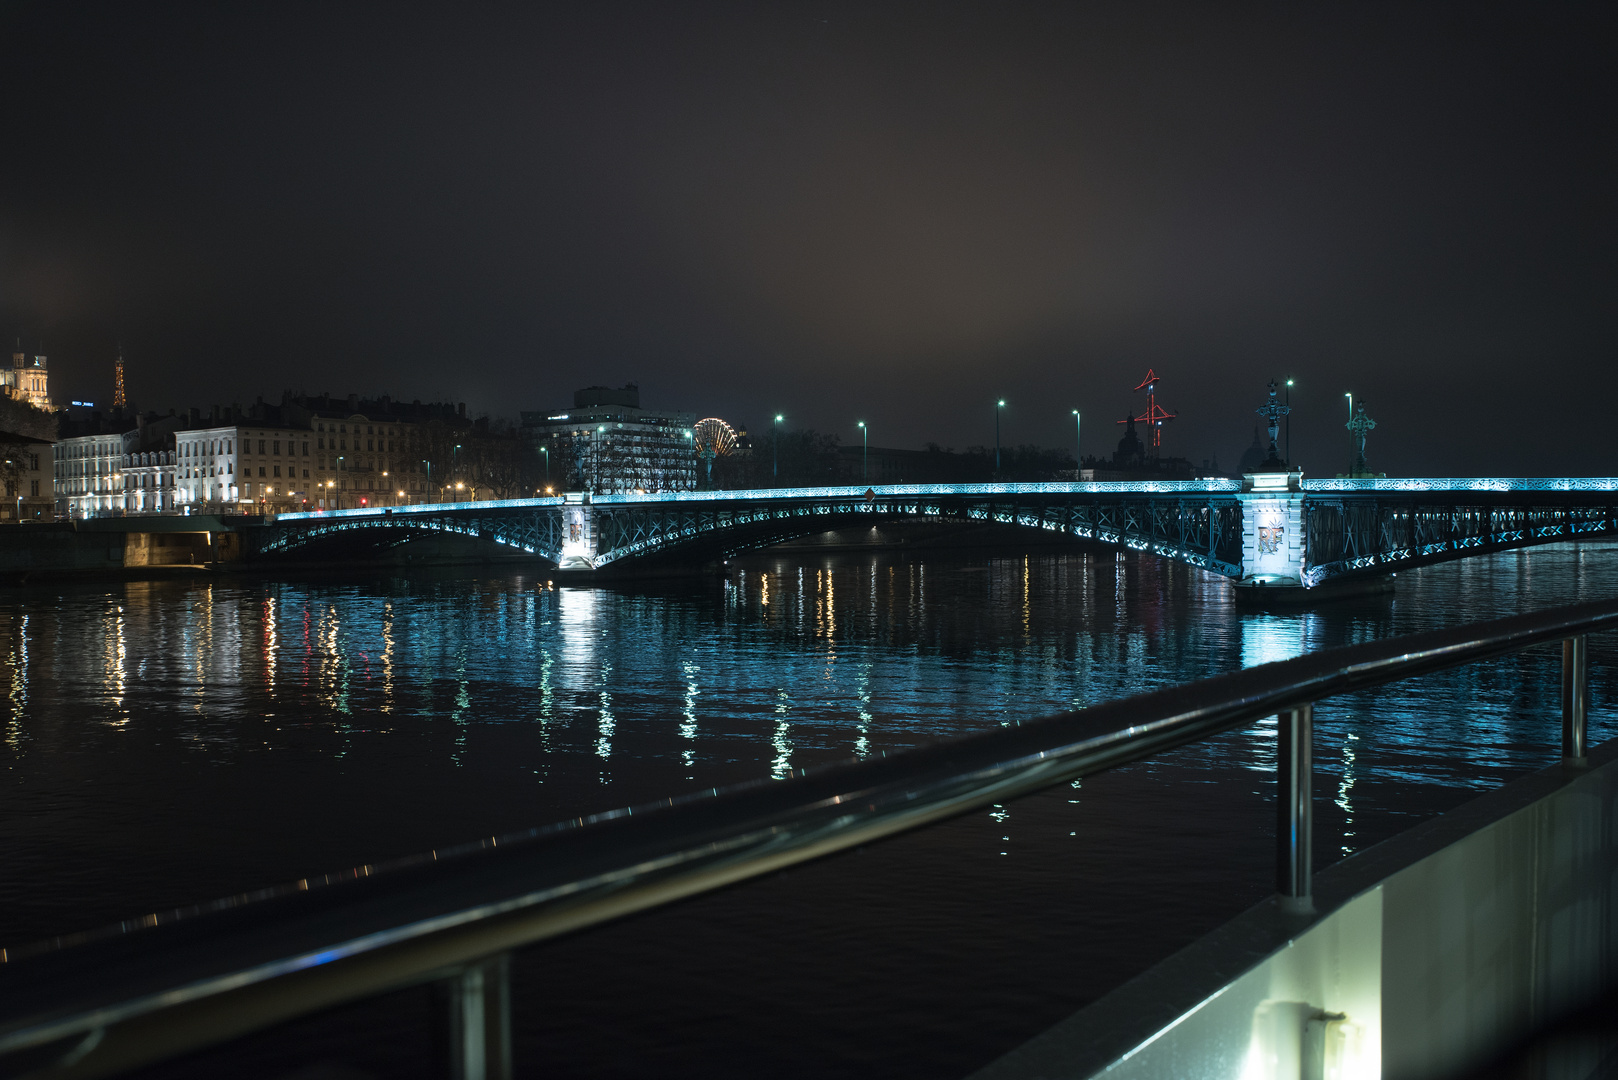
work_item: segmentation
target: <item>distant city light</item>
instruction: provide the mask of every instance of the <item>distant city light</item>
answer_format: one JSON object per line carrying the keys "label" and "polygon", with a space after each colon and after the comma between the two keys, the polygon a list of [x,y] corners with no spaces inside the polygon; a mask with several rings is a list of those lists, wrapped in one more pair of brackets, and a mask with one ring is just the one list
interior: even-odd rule
{"label": "distant city light", "polygon": [[74,400],[69,403],[73,406],[90,407],[94,407],[94,402]]}

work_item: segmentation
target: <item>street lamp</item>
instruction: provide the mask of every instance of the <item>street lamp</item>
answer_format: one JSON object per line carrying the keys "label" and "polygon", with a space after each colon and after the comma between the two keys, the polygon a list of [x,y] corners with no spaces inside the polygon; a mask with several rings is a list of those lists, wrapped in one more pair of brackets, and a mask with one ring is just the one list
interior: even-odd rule
{"label": "street lamp", "polygon": [[1071,414],[1075,417],[1076,431],[1076,471],[1075,480],[1078,480],[1078,470],[1082,465],[1082,458],[1080,449],[1081,445],[1081,425],[1082,421],[1080,411],[1074,408]]}
{"label": "street lamp", "polygon": [[1001,412],[1006,404],[1003,398],[997,401],[995,417],[995,472],[997,480],[1001,470],[1000,437],[1000,422]]}
{"label": "street lamp", "polygon": [[1285,437],[1286,441],[1286,455],[1288,467],[1291,468],[1290,444],[1290,390],[1294,384],[1294,380],[1289,378],[1285,382],[1286,390],[1286,404],[1288,408],[1287,416]]}
{"label": "street lamp", "polygon": [[778,480],[779,473],[778,464],[778,442],[779,426],[785,417],[778,413],[774,418],[774,425],[772,431],[772,477]]}
{"label": "street lamp", "polygon": [[[1352,474],[1354,470],[1355,456],[1354,434],[1352,428],[1349,429],[1351,448],[1349,473]],[[1348,414],[1350,425],[1354,418],[1353,396],[1351,392],[1346,392],[1345,397],[1348,403]]]}
{"label": "street lamp", "polygon": [[868,430],[865,421],[859,421],[857,426],[861,429],[862,435],[862,482],[868,482]]}

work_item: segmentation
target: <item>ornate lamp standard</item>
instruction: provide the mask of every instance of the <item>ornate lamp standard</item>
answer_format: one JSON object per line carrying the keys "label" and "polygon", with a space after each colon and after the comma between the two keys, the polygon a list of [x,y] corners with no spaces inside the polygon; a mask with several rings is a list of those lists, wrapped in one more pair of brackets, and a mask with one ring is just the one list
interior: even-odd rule
{"label": "ornate lamp standard", "polygon": [[866,423],[862,420],[857,422],[862,434],[862,482],[868,482],[868,431]]}

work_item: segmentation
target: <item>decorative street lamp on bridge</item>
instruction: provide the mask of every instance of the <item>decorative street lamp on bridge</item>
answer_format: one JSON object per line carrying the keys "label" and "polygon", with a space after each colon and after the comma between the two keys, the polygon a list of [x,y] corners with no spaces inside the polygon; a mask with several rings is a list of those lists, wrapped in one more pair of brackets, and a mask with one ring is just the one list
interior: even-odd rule
{"label": "decorative street lamp on bridge", "polygon": [[772,477],[778,480],[779,473],[778,462],[778,444],[779,426],[785,417],[778,413],[774,418],[774,424],[772,430]]}
{"label": "decorative street lamp on bridge", "polygon": [[858,422],[858,426],[861,430],[862,434],[862,483],[868,482],[868,431],[866,423],[863,420]]}
{"label": "decorative street lamp on bridge", "polygon": [[1000,437],[1000,419],[1001,413],[1006,403],[1004,399],[998,399],[995,414],[995,472],[997,480],[1001,470]]}

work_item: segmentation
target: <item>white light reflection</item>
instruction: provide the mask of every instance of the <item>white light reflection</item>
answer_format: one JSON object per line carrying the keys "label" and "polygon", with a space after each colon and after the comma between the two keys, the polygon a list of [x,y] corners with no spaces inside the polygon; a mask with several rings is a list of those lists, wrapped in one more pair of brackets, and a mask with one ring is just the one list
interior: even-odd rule
{"label": "white light reflection", "polygon": [[[612,737],[615,731],[615,717],[612,711],[612,699],[610,689],[613,668],[611,664],[603,663],[600,669],[600,681],[598,727],[598,737],[595,748],[595,753],[605,761],[610,758]],[[601,783],[609,782],[604,772],[601,776]]]}
{"label": "white light reflection", "polygon": [[856,757],[863,758],[868,755],[870,748],[868,736],[870,724],[874,718],[871,708],[871,674],[873,665],[868,662],[862,666],[857,693],[859,722],[857,729],[858,735],[853,747]]}
{"label": "white light reflection", "polygon": [[391,602],[384,602],[382,628],[384,647],[380,658],[383,670],[383,701],[380,712],[389,713],[393,712],[393,661],[395,645],[393,635],[393,614]]}
{"label": "white light reflection", "polygon": [[[683,701],[682,720],[679,730],[680,737],[687,740],[696,740],[698,729],[695,707],[700,691],[697,679],[700,673],[700,666],[692,661],[683,663],[682,668],[686,681],[686,687]],[[686,748],[682,753],[682,763],[689,768],[694,764],[694,749]],[[686,779],[694,779],[691,775]]]}
{"label": "white light reflection", "polygon": [[1341,854],[1346,857],[1354,852],[1354,845],[1348,841],[1357,834],[1352,827],[1354,823],[1354,811],[1352,803],[1352,790],[1356,781],[1355,768],[1357,757],[1354,744],[1359,740],[1357,735],[1349,733],[1346,737],[1343,749],[1343,760],[1342,773],[1335,804],[1344,811],[1345,817],[1343,837],[1345,841],[1341,848]]}
{"label": "white light reflection", "polygon": [[[994,804],[989,814],[992,820],[1002,826],[1010,819],[1010,812],[1001,804]],[[1009,843],[1009,833],[1002,836],[1002,842]],[[1008,851],[1003,850],[998,853],[1002,856],[1008,855]]]}
{"label": "white light reflection", "polygon": [[778,698],[775,710],[777,720],[772,740],[772,746],[776,755],[772,763],[771,777],[775,779],[783,779],[790,775],[791,769],[790,758],[792,747],[788,737],[790,730],[788,720],[791,704],[788,691],[783,688],[778,690]]}
{"label": "white light reflection", "polygon": [[19,749],[23,741],[23,722],[28,699],[28,668],[29,664],[28,635],[30,615],[21,615],[13,646],[9,654],[10,678],[8,693],[10,712],[6,733],[6,745],[13,749]]}

